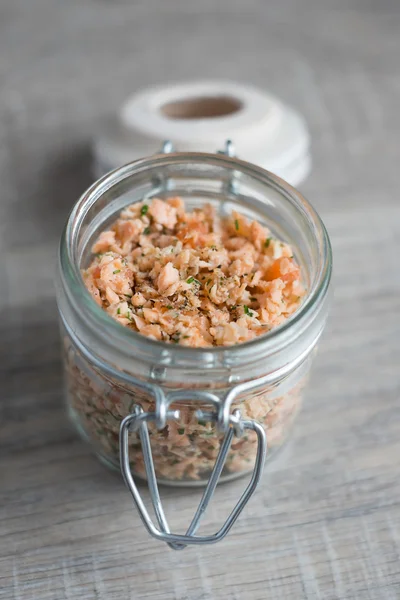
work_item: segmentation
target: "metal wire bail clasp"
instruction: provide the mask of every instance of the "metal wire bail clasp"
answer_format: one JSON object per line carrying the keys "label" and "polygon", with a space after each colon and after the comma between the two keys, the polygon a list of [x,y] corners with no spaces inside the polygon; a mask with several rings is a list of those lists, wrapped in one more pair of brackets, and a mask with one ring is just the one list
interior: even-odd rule
{"label": "metal wire bail clasp", "polygon": [[[224,185],[224,188],[228,194],[236,194],[238,189],[237,181],[235,175],[235,171],[232,171]],[[216,153],[224,155],[231,158],[236,156],[235,147],[232,140],[226,139],[223,150],[217,150]],[[169,154],[175,151],[175,147],[171,140],[164,140],[159,151],[160,154]],[[168,178],[162,181],[156,177],[153,182],[154,188],[163,187],[164,190],[168,190],[172,189],[172,181]]]}
{"label": "metal wire bail clasp", "polygon": [[[133,413],[124,418],[120,427],[120,459],[121,469],[125,482],[131,493],[145,527],[153,537],[168,544],[173,549],[180,550],[191,544],[206,544],[218,542],[225,537],[255,490],[262,474],[267,448],[265,431],[260,424],[252,420],[243,420],[239,410],[235,410],[231,413],[224,412],[224,404],[218,396],[206,391],[192,391],[191,396],[193,400],[212,405],[214,410],[210,412],[197,411],[198,418],[214,422],[224,431],[224,437],[214,466],[193,519],[184,535],[171,533],[161,502],[154,466],[147,423],[154,421],[158,429],[163,429],[169,419],[179,419],[179,410],[169,410],[170,405],[188,400],[188,392],[183,390],[172,392],[166,396],[158,386],[156,408],[155,412],[144,412],[139,404],[135,405]],[[201,520],[213,495],[223,469],[234,436],[240,437],[245,429],[253,430],[256,434],[258,443],[254,469],[249,483],[222,527],[213,535],[199,536],[195,535]],[[144,462],[151,500],[158,524],[158,529],[154,524],[144,504],[131,472],[129,456],[129,431],[138,431],[142,445]],[[234,397],[230,393],[229,400]]]}

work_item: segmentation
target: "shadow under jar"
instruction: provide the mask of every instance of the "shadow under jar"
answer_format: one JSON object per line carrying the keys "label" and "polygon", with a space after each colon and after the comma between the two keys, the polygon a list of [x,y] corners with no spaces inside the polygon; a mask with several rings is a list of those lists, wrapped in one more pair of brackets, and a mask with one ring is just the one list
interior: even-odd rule
{"label": "shadow under jar", "polygon": [[[219,465],[220,480],[235,478],[253,470],[261,441],[258,425],[267,433],[268,459],[287,437],[302,400],[305,384],[315,348],[326,321],[331,271],[331,249],[326,231],[318,215],[297,191],[276,176],[256,166],[227,156],[201,153],[173,153],[145,158],[117,169],[96,182],[81,198],[72,211],[61,240],[57,292],[64,351],[67,408],[79,432],[92,446],[100,458],[109,465],[119,469],[123,442],[125,448],[122,463],[126,480],[129,467],[135,477],[150,478],[142,443],[149,439],[157,481],[168,485],[206,485],[216,462],[222,440],[232,431],[223,464]],[[92,245],[100,233],[111,225],[125,206],[155,197],[165,198],[182,196],[188,211],[210,202],[223,217],[235,210],[269,228],[274,236],[290,244],[302,272],[306,293],[298,310],[280,326],[248,342],[231,346],[192,348],[153,340],[120,325],[96,304],[85,287],[80,271],[90,263]],[[145,417],[134,427],[130,427],[143,410]],[[125,418],[126,426],[122,436],[121,423]]]}

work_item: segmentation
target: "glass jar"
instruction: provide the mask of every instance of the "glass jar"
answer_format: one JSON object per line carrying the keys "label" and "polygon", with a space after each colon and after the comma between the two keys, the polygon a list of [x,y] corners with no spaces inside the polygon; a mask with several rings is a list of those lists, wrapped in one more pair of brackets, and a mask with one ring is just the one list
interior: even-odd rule
{"label": "glass jar", "polygon": [[[156,482],[173,485],[208,485],[205,496],[210,495],[218,480],[231,479],[253,470],[249,495],[260,476],[264,459],[265,431],[269,458],[287,437],[301,403],[311,361],[326,320],[331,269],[331,249],[326,231],[318,215],[297,191],[277,177],[258,167],[229,156],[200,153],[169,153],[142,159],[117,169],[96,182],[81,198],[72,210],[61,240],[57,293],[63,340],[67,407],[77,429],[106,464],[121,469],[143,518],[143,508],[133,477],[148,478],[154,501],[159,506]],[[183,198],[189,210],[209,202],[223,214],[236,210],[268,227],[277,238],[289,243],[302,270],[307,293],[298,311],[277,328],[248,342],[228,347],[190,348],[152,340],[121,326],[95,303],[84,285],[80,270],[88,265],[92,245],[99,233],[115,220],[124,206],[154,197],[166,198],[171,195]],[[202,539],[192,535],[171,538],[159,508],[160,538],[168,542],[196,543],[187,539]],[[149,524],[144,520],[150,532],[155,535]]]}

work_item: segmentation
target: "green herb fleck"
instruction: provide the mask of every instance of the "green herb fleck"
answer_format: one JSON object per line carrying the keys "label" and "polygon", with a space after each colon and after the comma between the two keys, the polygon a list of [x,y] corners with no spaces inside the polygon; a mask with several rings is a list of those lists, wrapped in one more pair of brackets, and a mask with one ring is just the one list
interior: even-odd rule
{"label": "green herb fleck", "polygon": [[184,334],[183,339],[189,339],[190,336],[189,335],[185,335]]}
{"label": "green herb fleck", "polygon": [[175,332],[172,336],[171,334],[171,339],[174,343],[178,343],[180,338],[181,334],[180,332]]}
{"label": "green herb fleck", "polygon": [[235,220],[235,228],[238,232],[239,228],[239,222],[236,218]]}
{"label": "green herb fleck", "polygon": [[198,424],[201,426],[205,427],[207,424],[204,420],[198,420]]}
{"label": "green herb fleck", "polygon": [[149,206],[147,205],[143,205],[141,209],[141,214],[142,216],[146,215],[147,211],[148,213]]}
{"label": "green herb fleck", "polygon": [[206,286],[207,286],[211,283],[211,279],[208,279],[206,282]]}
{"label": "green herb fleck", "polygon": [[120,306],[117,310],[117,311],[118,316],[121,312]]}
{"label": "green herb fleck", "polygon": [[195,281],[195,278],[192,276],[191,276],[185,281],[189,284]]}
{"label": "green herb fleck", "polygon": [[253,315],[252,311],[249,309],[247,305],[243,305],[244,313],[249,316],[252,317]]}
{"label": "green herb fleck", "polygon": [[268,248],[272,239],[271,237],[270,237],[266,239],[264,243],[264,245],[267,249]]}
{"label": "green herb fleck", "polygon": [[212,245],[211,248],[212,250],[216,250],[217,248],[217,246],[216,245]]}
{"label": "green herb fleck", "polygon": [[117,269],[113,271],[113,274],[117,274],[121,272],[121,269]]}
{"label": "green herb fleck", "polygon": [[179,428],[178,431],[179,434],[182,435],[185,433],[185,429],[183,428]]}
{"label": "green herb fleck", "polygon": [[173,308],[171,305],[167,305],[167,309],[170,310]]}
{"label": "green herb fleck", "polygon": [[149,226],[145,228],[143,232],[145,235],[151,234],[150,233],[150,228]]}

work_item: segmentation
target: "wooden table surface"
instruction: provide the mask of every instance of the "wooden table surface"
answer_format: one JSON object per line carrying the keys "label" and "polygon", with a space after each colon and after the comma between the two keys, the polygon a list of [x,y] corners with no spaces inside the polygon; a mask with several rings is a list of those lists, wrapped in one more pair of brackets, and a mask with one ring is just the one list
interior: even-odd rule
{"label": "wooden table surface", "polygon": [[[0,376],[0,599],[15,600],[97,600],[332,599],[400,599],[400,230],[399,163],[400,101],[400,3],[396,0],[286,0],[200,1],[114,0],[2,0],[0,7]],[[332,238],[335,261],[335,299],[331,319],[317,358],[309,396],[290,443],[268,469],[259,490],[226,540],[215,546],[173,552],[146,535],[121,480],[101,466],[69,426],[62,408],[61,373],[53,278],[57,242],[68,211],[90,181],[90,137],[100,119],[132,91],[146,84],[204,77],[241,79],[270,89],[304,113],[312,133],[313,172],[301,189],[321,213]],[[166,509],[175,530],[190,520],[198,493],[193,491],[164,490]],[[209,527],[215,530],[244,485],[241,481],[221,486],[210,512]]]}

